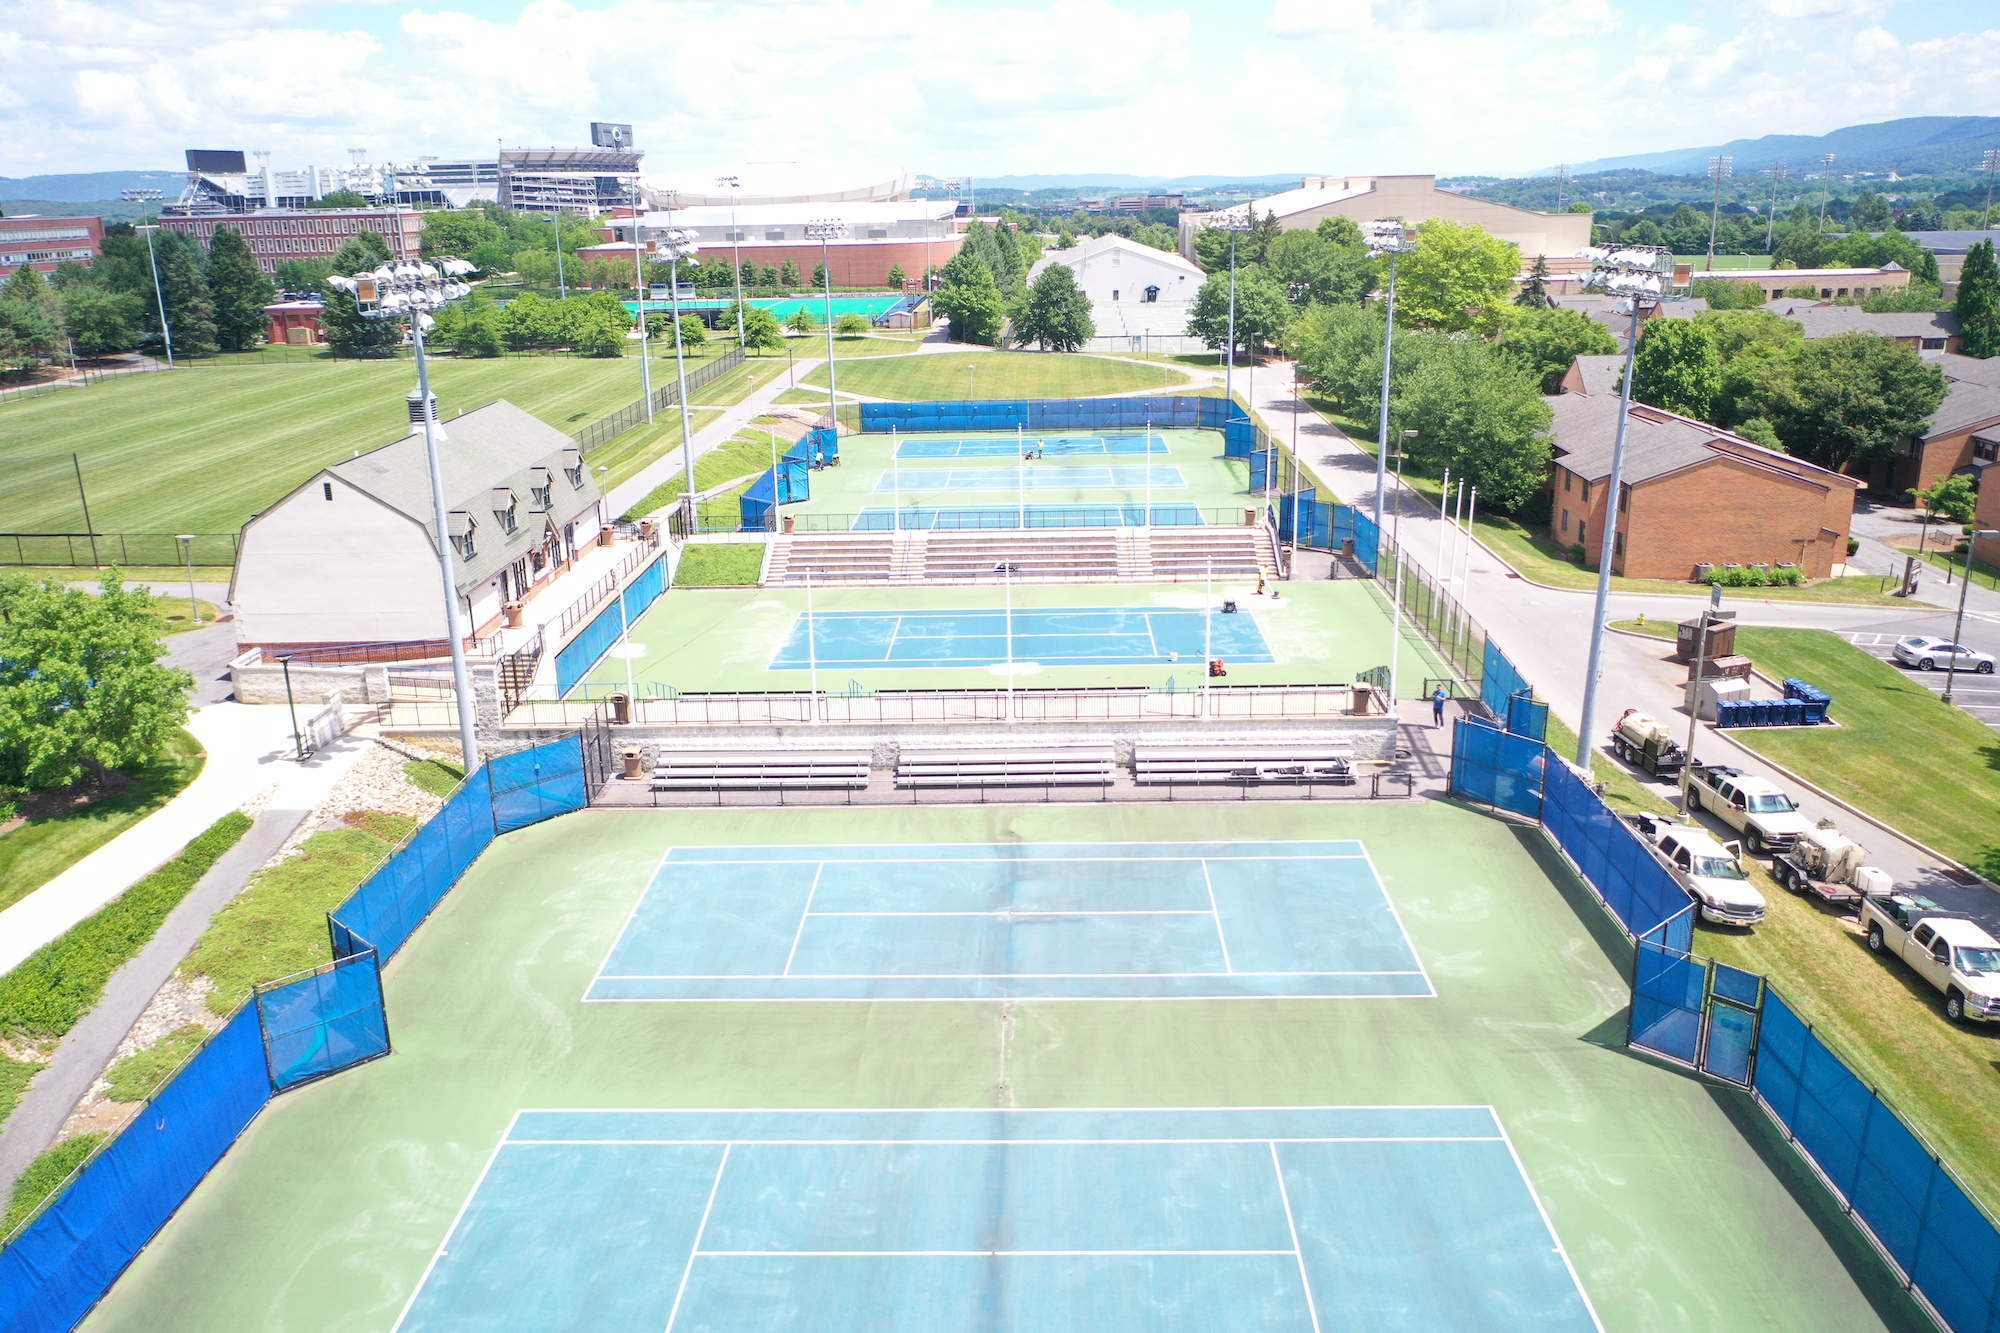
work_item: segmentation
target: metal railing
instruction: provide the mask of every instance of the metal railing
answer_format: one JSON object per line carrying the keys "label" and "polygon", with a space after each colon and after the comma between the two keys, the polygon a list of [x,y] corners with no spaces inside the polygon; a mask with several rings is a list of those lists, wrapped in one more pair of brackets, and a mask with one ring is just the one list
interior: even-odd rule
{"label": "metal railing", "polygon": [[[276,665],[282,656],[289,656],[294,664],[341,665],[378,665],[441,659],[449,657],[449,641],[441,638],[432,640],[390,641],[342,645],[317,645],[294,648],[264,647],[259,650],[261,664]],[[483,639],[473,636],[465,640],[466,653],[477,656],[493,656],[496,640],[491,636]]]}
{"label": "metal railing", "polygon": [[597,580],[553,621],[552,641],[559,643],[567,634],[618,588],[628,575],[642,567],[658,548],[658,536],[641,535],[637,549],[627,554],[608,572]]}

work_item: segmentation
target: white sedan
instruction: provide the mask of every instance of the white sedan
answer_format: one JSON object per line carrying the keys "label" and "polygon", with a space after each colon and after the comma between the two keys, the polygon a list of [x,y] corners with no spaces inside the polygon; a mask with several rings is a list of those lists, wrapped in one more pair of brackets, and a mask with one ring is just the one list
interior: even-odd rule
{"label": "white sedan", "polygon": [[1993,674],[1996,660],[1992,655],[1955,644],[1950,640],[1926,636],[1910,636],[1898,640],[1893,649],[1894,660],[1905,666],[1927,671],[1956,665],[1957,669],[1983,674]]}

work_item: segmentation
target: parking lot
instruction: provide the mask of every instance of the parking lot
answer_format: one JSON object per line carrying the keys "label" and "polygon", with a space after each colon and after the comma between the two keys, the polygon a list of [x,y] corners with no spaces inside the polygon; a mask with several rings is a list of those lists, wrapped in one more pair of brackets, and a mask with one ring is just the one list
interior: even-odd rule
{"label": "parking lot", "polygon": [[[1953,701],[1971,715],[2000,731],[2000,675],[1981,675],[1960,669],[1953,684]],[[1949,674],[1942,669],[1927,672],[1911,670],[1894,661],[1891,650],[1900,635],[1892,633],[1847,632],[1840,635],[1855,646],[1893,665],[1920,680],[1935,694],[1943,694]]]}

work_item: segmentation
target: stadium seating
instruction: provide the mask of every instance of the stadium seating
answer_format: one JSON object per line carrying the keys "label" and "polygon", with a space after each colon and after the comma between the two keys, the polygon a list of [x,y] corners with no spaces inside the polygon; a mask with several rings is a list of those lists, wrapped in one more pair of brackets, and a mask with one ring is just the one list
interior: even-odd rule
{"label": "stadium seating", "polygon": [[1355,781],[1351,746],[1333,741],[1307,741],[1272,745],[1252,742],[1200,744],[1138,744],[1134,751],[1134,782],[1140,784],[1177,783],[1204,783],[1323,782],[1335,785],[1352,785]]}
{"label": "stadium seating", "polygon": [[1012,564],[1020,581],[1181,582],[1204,579],[1208,573],[1239,579],[1276,576],[1277,555],[1270,531],[1263,527],[1162,527],[1148,528],[1074,528],[802,533],[776,536],[766,575],[767,585],[802,584],[809,568],[815,582],[885,584],[931,581],[960,582],[991,580],[997,564]]}
{"label": "stadium seating", "polygon": [[983,749],[901,749],[895,774],[898,787],[1075,786],[1111,786],[1116,756],[1110,744]]}

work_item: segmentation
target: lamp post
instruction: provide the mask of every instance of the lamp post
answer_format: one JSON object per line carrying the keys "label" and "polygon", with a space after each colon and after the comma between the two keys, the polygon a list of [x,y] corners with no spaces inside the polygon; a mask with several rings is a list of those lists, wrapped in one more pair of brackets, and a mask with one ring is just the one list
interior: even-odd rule
{"label": "lamp post", "polygon": [[829,242],[847,235],[847,224],[837,219],[826,218],[810,221],[805,228],[808,236],[819,241],[822,247],[822,272],[825,301],[829,386],[828,420],[831,427],[838,432],[835,355]]}
{"label": "lamp post", "polygon": [[1361,226],[1371,255],[1387,255],[1389,259],[1383,372],[1380,396],[1375,500],[1373,515],[1378,537],[1383,523],[1387,472],[1387,456],[1395,300],[1396,256],[1416,248],[1416,236],[1399,219],[1373,220]]}
{"label": "lamp post", "polygon": [[1635,360],[1644,310],[1666,300],[1685,299],[1692,282],[1691,265],[1674,263],[1671,252],[1661,247],[1621,246],[1617,247],[1587,247],[1578,255],[1594,264],[1585,286],[1619,298],[1630,314],[1626,360],[1611,466],[1606,488],[1606,517],[1601,538],[1597,587],[1576,756],[1577,766],[1589,772],[1595,726],[1595,716],[1622,482],[1622,474]]}
{"label": "lamp post", "polygon": [[1836,156],[1830,152],[1823,155],[1822,162],[1822,201],[1818,229],[1820,233],[1824,233],[1825,214],[1830,194],[1831,168]]}
{"label": "lamp post", "polygon": [[289,666],[293,656],[290,652],[277,655],[283,671],[289,712],[295,746],[295,756],[298,762],[303,763],[305,758],[302,741],[297,719],[295,701],[289,671]]}
{"label": "lamp post", "polygon": [[1005,620],[1004,625],[1005,641],[1006,695],[1007,703],[1005,721],[1010,724],[1017,721],[1015,701],[1011,611],[1011,575],[1019,569],[1018,564],[1011,562],[1001,562],[994,567],[995,572],[1002,574],[1005,591]]}
{"label": "lamp post", "polygon": [[1728,155],[1716,155],[1709,158],[1709,175],[1713,182],[1713,191],[1710,235],[1707,249],[1704,272],[1712,272],[1719,218],[1720,193],[1723,181],[1733,176],[1733,158]]}
{"label": "lamp post", "polygon": [[1781,161],[1771,163],[1769,170],[1773,190],[1770,210],[1767,220],[1767,255],[1773,252],[1775,216],[1778,203],[1780,183],[1786,176],[1786,164]]}
{"label": "lamp post", "polygon": [[683,434],[682,449],[686,475],[684,498],[687,507],[688,533],[695,533],[695,479],[691,416],[678,305],[678,260],[697,253],[696,234],[692,229],[669,227],[654,233],[655,247],[667,254],[670,266],[670,310],[673,321],[679,404]]}
{"label": "lamp post", "polygon": [[154,247],[153,235],[161,228],[156,225],[140,225],[134,229],[145,235],[148,243],[149,259],[156,291],[156,299],[161,320],[166,357],[170,369],[175,365],[174,360],[170,327],[167,316]]}
{"label": "lamp post", "polygon": [[654,417],[653,393],[650,376],[648,321],[646,317],[647,297],[647,286],[644,279],[639,200],[636,180],[631,191],[633,197],[631,226],[635,268],[635,290],[641,348],[643,400],[648,424],[652,424]]}
{"label": "lamp post", "polygon": [[968,363],[968,402],[976,397],[975,389],[976,377],[976,363]]}
{"label": "lamp post", "polygon": [[2000,149],[1989,149],[1984,152],[1982,164],[1987,176],[1986,202],[1982,218],[1982,230],[1990,228],[1994,176],[1996,171],[2000,171]]}
{"label": "lamp post", "polygon": [[[1400,543],[1400,524],[1406,498],[1402,488],[1403,463],[1409,449],[1418,432],[1412,428],[1401,432],[1397,460],[1397,505],[1392,543],[1395,550],[1396,568],[1392,592],[1392,632],[1389,680],[1389,692],[1391,703],[1399,696],[1397,692],[1400,638],[1400,612],[1403,577],[1404,555]],[[1378,529],[1378,571],[1379,567],[1379,533]]]}
{"label": "lamp post", "polygon": [[740,232],[736,217],[736,192],[740,187],[740,180],[736,175],[717,177],[717,185],[729,188],[731,201],[731,224],[730,228],[733,251],[733,266],[735,275],[736,309],[739,343],[739,350],[744,344],[745,337],[743,296],[741,274]]}
{"label": "lamp post", "polygon": [[192,624],[199,627],[202,623],[199,613],[199,602],[196,595],[192,557],[192,548],[193,534],[178,534],[175,539],[183,545],[188,575]]}
{"label": "lamp post", "polygon": [[351,276],[333,275],[327,285],[353,295],[359,314],[369,318],[409,320],[418,374],[418,410],[422,426],[455,691],[464,771],[469,776],[478,765],[474,702],[465,655],[463,610],[456,589],[453,548],[438,441],[441,435],[429,386],[424,332],[433,321],[428,312],[470,293],[463,277],[474,271],[472,265],[454,257],[422,262],[403,261]]}
{"label": "lamp post", "polygon": [[1955,619],[1952,643],[1954,650],[1948,662],[1946,684],[1941,696],[1943,702],[1952,704],[1959,644],[1965,611],[1967,591],[1971,582],[1971,570],[1977,541],[1982,538],[2000,537],[2000,530],[1980,529],[1972,532],[1968,542],[1966,559],[1961,581],[1961,593]]}
{"label": "lamp post", "polygon": [[1233,408],[1233,374],[1235,339],[1237,235],[1253,229],[1254,223],[1247,208],[1241,211],[1233,209],[1217,213],[1209,225],[1227,231],[1230,236],[1229,294],[1227,336],[1225,347],[1225,403]]}

